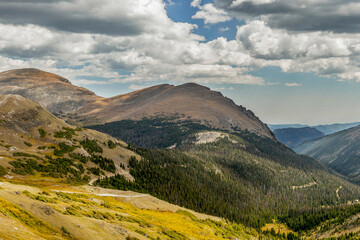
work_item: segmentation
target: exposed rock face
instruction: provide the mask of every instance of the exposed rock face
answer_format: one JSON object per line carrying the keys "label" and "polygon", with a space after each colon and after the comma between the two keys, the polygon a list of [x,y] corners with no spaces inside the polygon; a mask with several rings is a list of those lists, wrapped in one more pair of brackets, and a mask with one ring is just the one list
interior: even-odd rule
{"label": "exposed rock face", "polygon": [[0,73],[0,94],[18,94],[30,99],[38,102],[54,114],[62,113],[63,118],[72,123],[84,125],[93,125],[128,119],[138,120],[145,117],[168,116],[178,116],[178,120],[185,120],[189,119],[215,128],[232,130],[234,128],[251,131],[260,135],[273,138],[272,133],[265,124],[260,121],[251,111],[241,106],[236,105],[231,99],[224,97],[221,93],[213,91],[206,87],[197,84],[191,83],[176,86],[165,84],[152,87],[130,93],[109,98],[102,98],[96,95],[92,92],[86,89],[72,85],[69,81],[57,75],[45,72],[35,69],[21,69]]}

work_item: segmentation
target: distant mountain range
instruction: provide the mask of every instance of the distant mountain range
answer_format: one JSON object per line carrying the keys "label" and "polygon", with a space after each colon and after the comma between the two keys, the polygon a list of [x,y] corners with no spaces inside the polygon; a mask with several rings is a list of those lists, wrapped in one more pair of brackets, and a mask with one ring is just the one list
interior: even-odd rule
{"label": "distant mountain range", "polygon": [[360,181],[360,126],[352,128],[335,133],[318,139],[306,141],[293,149],[300,154],[304,154],[312,157],[327,165],[337,171],[345,175],[358,181]]}
{"label": "distant mountain range", "polygon": [[355,123],[335,124],[310,126],[298,124],[278,124],[274,125],[268,124],[269,128],[273,131],[277,140],[289,147],[293,148],[306,141],[320,138],[322,136],[331,134],[351,128],[359,125],[360,122],[353,122]]}
{"label": "distant mountain range", "polygon": [[277,139],[278,140],[287,146],[291,148],[292,148],[307,140],[310,140],[322,137],[324,136],[324,133],[314,128],[309,127],[306,127],[302,128],[293,128],[275,129],[274,133]]}
{"label": "distant mountain range", "polygon": [[308,125],[298,124],[267,124],[271,131],[273,131],[273,132],[278,129],[293,128],[300,128],[309,127]]}
{"label": "distant mountain range", "polygon": [[300,124],[268,124],[268,127],[272,130],[270,131],[274,131],[278,129],[293,128],[298,128],[311,127],[317,129],[317,130],[322,132],[326,135],[327,135],[340,131],[354,127],[360,125],[360,122],[355,122],[351,123],[341,123],[322,125],[317,125],[313,126]]}

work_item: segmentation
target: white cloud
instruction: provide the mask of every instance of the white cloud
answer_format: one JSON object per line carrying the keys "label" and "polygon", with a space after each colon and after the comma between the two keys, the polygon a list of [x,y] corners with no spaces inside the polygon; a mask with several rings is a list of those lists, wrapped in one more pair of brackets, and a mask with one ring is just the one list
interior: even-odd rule
{"label": "white cloud", "polygon": [[190,5],[193,7],[200,7],[201,3],[201,0],[193,0]]}
{"label": "white cloud", "polygon": [[312,72],[322,76],[332,77],[333,76],[350,80],[358,79],[360,70],[357,63],[357,57],[360,53],[359,49],[360,43],[360,34],[338,34],[326,32],[316,32],[306,33],[292,32],[281,29],[274,29],[270,27],[263,21],[258,20],[248,22],[245,26],[238,27],[237,39],[242,46],[245,53],[248,53],[259,64],[274,66],[280,66],[283,71],[288,72]]}
{"label": "white cloud", "polygon": [[79,79],[72,80],[72,83],[78,85],[106,85],[112,83],[109,81],[100,81],[96,80],[80,79]]}
{"label": "white cloud", "polygon": [[222,27],[218,29],[220,33],[221,32],[225,32],[230,30],[230,28],[228,27]]}
{"label": "white cloud", "polygon": [[249,3],[250,2],[255,5],[266,4],[275,2],[275,0],[236,0],[232,2],[230,6],[233,7],[235,7],[247,2]]}
{"label": "white cloud", "polygon": [[299,87],[303,85],[300,83],[285,83],[285,86],[290,87]]}
{"label": "white cloud", "polygon": [[[266,19],[248,20],[245,25],[238,27],[236,39],[230,41],[221,37],[206,43],[204,37],[193,33],[197,26],[189,23],[174,22],[166,15],[165,4],[162,0],[153,0],[148,2],[124,0],[114,1],[106,0],[102,9],[98,9],[100,1],[69,0],[61,3],[54,3],[63,10],[67,9],[70,18],[77,14],[81,16],[89,15],[88,11],[92,12],[96,21],[106,20],[131,22],[138,29],[136,33],[101,32],[94,29],[90,31],[68,31],[60,26],[48,26],[44,23],[30,24],[3,23],[0,16],[0,70],[27,67],[35,67],[60,74],[79,84],[104,84],[103,81],[87,80],[96,77],[106,78],[105,82],[129,82],[135,84],[139,82],[160,81],[174,82],[223,83],[274,85],[278,83],[267,83],[261,78],[250,75],[252,70],[267,66],[278,66],[285,72],[312,72],[318,75],[360,82],[359,56],[360,52],[360,33],[334,33],[323,31],[305,32],[289,31],[269,26]],[[197,13],[202,12],[205,23],[215,23],[221,21],[227,21],[230,17],[225,10],[216,7],[212,4],[201,5],[201,0],[194,0],[191,5],[200,9]],[[227,31],[226,27],[219,31]],[[123,15],[117,16],[120,11]],[[76,10],[70,8],[76,6]],[[261,4],[260,0],[256,3]]]}
{"label": "white cloud", "polygon": [[200,5],[201,1],[197,0],[194,0],[191,4],[191,6],[199,8],[199,9],[194,16],[191,17],[194,19],[203,19],[206,25],[207,24],[214,24],[231,20],[231,18],[227,12],[222,9],[219,9],[214,6],[214,4],[210,3],[202,5]]}

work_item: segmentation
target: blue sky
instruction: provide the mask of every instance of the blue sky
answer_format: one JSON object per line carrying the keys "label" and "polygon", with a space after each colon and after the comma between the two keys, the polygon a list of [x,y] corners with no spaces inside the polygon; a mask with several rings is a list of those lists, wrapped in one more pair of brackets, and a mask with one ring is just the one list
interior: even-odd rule
{"label": "blue sky", "polygon": [[205,85],[253,111],[263,121],[269,123],[300,123],[313,125],[327,123],[360,121],[360,18],[360,4],[347,0],[303,1],[269,0],[117,0],[92,1],[91,5],[79,0],[66,0],[14,2],[8,0],[0,2],[0,70],[28,67],[34,67],[61,75],[69,79],[73,84],[85,87],[102,96],[108,97],[163,83],[176,85],[188,82],[194,82]]}

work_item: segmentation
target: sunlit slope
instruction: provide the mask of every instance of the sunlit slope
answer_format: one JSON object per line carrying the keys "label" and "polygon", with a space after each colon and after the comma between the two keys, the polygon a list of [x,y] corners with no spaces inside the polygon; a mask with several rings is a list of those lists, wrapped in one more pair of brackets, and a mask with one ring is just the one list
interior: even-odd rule
{"label": "sunlit slope", "polygon": [[[150,196],[132,192],[114,191],[108,191],[90,187],[83,188],[67,187],[66,190],[55,186],[49,187],[31,187],[2,181],[0,185],[0,220],[2,224],[0,228],[0,237],[5,240],[10,239],[139,239],[259,239],[259,234],[254,230],[238,224],[232,224],[220,219],[190,211],[185,209],[162,201]],[[261,239],[274,239],[276,238],[263,235]]]}
{"label": "sunlit slope", "polygon": [[131,176],[128,172],[127,163],[131,156],[137,155],[125,148],[127,144],[100,132],[74,127],[55,117],[45,109],[36,103],[17,95],[0,95],[0,166],[2,170],[1,175],[7,175],[12,178],[16,178],[21,176],[42,175],[60,178],[79,183],[88,183],[91,179],[95,179],[102,175],[107,175],[122,174],[131,180]]}

